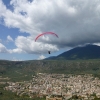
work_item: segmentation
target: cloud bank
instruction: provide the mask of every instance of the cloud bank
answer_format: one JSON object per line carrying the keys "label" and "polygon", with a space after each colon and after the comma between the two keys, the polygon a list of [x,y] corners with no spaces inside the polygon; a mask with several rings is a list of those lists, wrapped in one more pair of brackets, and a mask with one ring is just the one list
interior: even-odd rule
{"label": "cloud bank", "polygon": [[[11,5],[12,9],[8,9],[4,4],[3,1],[0,1],[0,18],[3,19],[4,23],[3,23],[6,27],[13,28],[17,28],[21,31],[19,32],[26,32],[30,35],[26,37],[23,35],[24,36],[19,36],[15,39],[15,43],[16,47],[15,49],[10,50],[10,53],[16,52],[17,53],[23,53],[21,52],[30,53],[46,53],[48,49],[49,50],[53,51],[53,52],[65,47],[74,47],[79,45],[83,45],[89,43],[99,43],[100,41],[100,1],[98,0],[51,0],[32,0],[34,1],[26,0],[11,0],[10,3],[10,7]],[[59,39],[56,39],[51,36],[41,37],[41,41],[35,42],[34,41],[35,37],[41,33],[48,31],[55,32],[59,37]],[[4,48],[2,45],[0,48]]]}

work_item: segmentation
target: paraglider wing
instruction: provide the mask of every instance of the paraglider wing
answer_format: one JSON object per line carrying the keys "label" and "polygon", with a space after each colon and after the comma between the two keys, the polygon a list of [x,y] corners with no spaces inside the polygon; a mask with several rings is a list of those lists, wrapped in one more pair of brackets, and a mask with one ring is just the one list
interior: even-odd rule
{"label": "paraglider wing", "polygon": [[35,38],[35,43],[37,40],[37,39],[43,35],[47,34],[51,34],[56,36],[57,37],[59,36],[53,32],[45,32],[39,35]]}

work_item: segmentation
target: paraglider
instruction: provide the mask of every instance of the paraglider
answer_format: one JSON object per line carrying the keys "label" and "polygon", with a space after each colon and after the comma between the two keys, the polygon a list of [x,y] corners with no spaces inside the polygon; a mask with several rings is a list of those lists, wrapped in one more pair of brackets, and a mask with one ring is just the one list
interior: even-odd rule
{"label": "paraglider", "polygon": [[48,54],[50,54],[50,51],[48,51]]}
{"label": "paraglider", "polygon": [[38,38],[44,35],[49,34],[56,36],[58,39],[58,35],[53,32],[45,32],[41,34],[39,34],[35,39],[35,43],[38,39]]}
{"label": "paraglider", "polygon": [[[35,38],[35,42],[42,36],[48,34],[50,34],[56,36],[58,39],[58,35],[53,32],[45,32],[40,34]],[[52,52],[48,51],[48,55],[49,54]]]}

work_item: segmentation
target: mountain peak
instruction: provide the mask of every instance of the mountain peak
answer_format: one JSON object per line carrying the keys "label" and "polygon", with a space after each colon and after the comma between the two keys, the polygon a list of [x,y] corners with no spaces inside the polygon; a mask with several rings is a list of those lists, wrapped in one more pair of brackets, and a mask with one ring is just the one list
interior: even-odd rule
{"label": "mountain peak", "polygon": [[71,60],[84,59],[96,59],[100,58],[100,46],[94,45],[90,45],[89,43],[89,45],[77,47],[74,48],[61,54],[57,56],[52,58],[52,57],[46,59],[53,60]]}

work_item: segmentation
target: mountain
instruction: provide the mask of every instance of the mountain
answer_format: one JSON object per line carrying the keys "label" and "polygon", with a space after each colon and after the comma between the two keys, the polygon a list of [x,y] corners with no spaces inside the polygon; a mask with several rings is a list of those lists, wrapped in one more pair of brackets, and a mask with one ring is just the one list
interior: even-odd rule
{"label": "mountain", "polygon": [[87,74],[85,73],[91,74],[95,74],[100,76],[100,47],[96,45],[86,45],[88,46],[81,47],[77,47],[70,50],[59,55],[55,57],[54,56],[46,59],[47,60],[37,60],[21,61],[10,61],[0,60],[0,77],[8,77],[11,79],[9,80],[18,81],[22,81],[31,79],[32,77],[33,76],[38,73],[58,73],[75,74]]}
{"label": "mountain", "polygon": [[46,58],[46,60],[71,60],[84,59],[96,59],[100,58],[100,46],[94,45],[85,45],[87,46],[80,47],[76,47],[59,55],[55,57]]}

